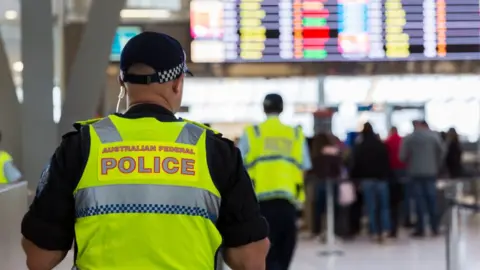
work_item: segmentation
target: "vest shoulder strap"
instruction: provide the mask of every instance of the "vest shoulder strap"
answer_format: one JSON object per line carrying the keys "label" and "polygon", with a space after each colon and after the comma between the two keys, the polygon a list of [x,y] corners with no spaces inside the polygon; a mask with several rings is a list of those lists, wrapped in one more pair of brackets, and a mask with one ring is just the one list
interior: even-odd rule
{"label": "vest shoulder strap", "polygon": [[253,125],[252,128],[256,137],[260,137],[261,133],[260,134],[260,129],[259,125]]}
{"label": "vest shoulder strap", "polygon": [[203,124],[193,121],[183,118],[181,118],[182,121],[195,125],[209,131],[213,132],[213,134],[221,137],[222,135],[221,133]]}
{"label": "vest shoulder strap", "polygon": [[75,122],[73,125],[76,130],[79,131],[82,126],[85,126],[93,124],[103,119],[104,118],[93,118],[95,119],[91,119],[80,121]]}

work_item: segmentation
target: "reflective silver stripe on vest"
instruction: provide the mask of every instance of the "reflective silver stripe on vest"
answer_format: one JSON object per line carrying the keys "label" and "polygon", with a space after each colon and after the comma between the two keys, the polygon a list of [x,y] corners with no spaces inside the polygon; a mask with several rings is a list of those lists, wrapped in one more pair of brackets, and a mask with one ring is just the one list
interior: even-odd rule
{"label": "reflective silver stripe on vest", "polygon": [[[92,126],[99,137],[102,143],[106,143],[121,142],[122,138],[119,132],[114,124],[110,118],[107,117],[93,124]],[[176,143],[180,143],[184,144],[195,145],[197,144],[201,136],[205,129],[190,123],[186,123],[183,127],[181,131],[176,140]]]}
{"label": "reflective silver stripe on vest", "polygon": [[139,184],[135,185],[118,185],[100,186],[82,189],[75,194],[75,205],[77,218],[100,215],[119,213],[139,213],[162,214],[172,214],[194,216],[200,216],[211,220],[215,222],[219,214],[220,198],[206,190],[190,187],[186,187],[162,185]]}
{"label": "reflective silver stripe on vest", "polygon": [[112,121],[109,117],[107,117],[93,124],[92,125],[92,126],[99,137],[102,143],[106,143],[121,142],[122,138],[116,127]]}
{"label": "reflective silver stripe on vest", "polygon": [[184,144],[195,145],[197,144],[200,138],[200,137],[204,131],[204,129],[200,127],[190,123],[186,123],[182,129],[176,140],[176,143],[180,143]]}

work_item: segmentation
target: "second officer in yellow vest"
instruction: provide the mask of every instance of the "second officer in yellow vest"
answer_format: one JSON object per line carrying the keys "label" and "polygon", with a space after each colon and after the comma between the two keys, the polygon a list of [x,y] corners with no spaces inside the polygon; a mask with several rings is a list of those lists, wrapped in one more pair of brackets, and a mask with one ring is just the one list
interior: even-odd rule
{"label": "second officer in yellow vest", "polygon": [[300,127],[291,127],[283,124],[278,117],[283,110],[283,98],[277,94],[270,94],[265,97],[263,105],[268,120],[260,124],[248,127],[238,142],[238,146],[242,153],[249,174],[253,181],[255,190],[260,203],[262,213],[270,224],[270,239],[272,245],[267,258],[267,269],[288,269],[293,256],[297,237],[296,220],[296,206],[303,198],[303,181],[304,171],[310,170],[311,164],[307,143]]}
{"label": "second officer in yellow vest", "polygon": [[200,124],[176,118],[174,114],[180,107],[183,91],[184,73],[188,72],[185,63],[185,55],[178,41],[164,34],[145,32],[127,42],[121,56],[121,97],[127,96],[127,110],[125,114],[115,114],[102,119],[83,121],[76,124],[77,131],[65,135],[62,143],[52,158],[48,171],[41,180],[43,184],[22,223],[23,245],[27,255],[27,264],[34,269],[53,269],[62,259],[75,241],[75,268],[81,270],[135,269],[150,270],[197,270],[217,269],[221,268],[220,250],[231,269],[264,269],[268,245],[268,226],[260,212],[251,182],[243,166],[240,153],[233,143],[214,131]]}
{"label": "second officer in yellow vest", "polygon": [[[0,184],[6,184],[10,183],[15,182],[21,179],[22,176],[20,172],[14,164],[11,156],[8,152],[1,150],[0,151]],[[0,132],[0,143],[2,140],[2,135]]]}

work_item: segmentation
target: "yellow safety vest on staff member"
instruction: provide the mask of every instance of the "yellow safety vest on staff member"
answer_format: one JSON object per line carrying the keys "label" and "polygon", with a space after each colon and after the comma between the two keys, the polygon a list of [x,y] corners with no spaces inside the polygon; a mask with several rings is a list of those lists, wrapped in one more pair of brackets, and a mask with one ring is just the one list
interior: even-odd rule
{"label": "yellow safety vest on staff member", "polygon": [[293,128],[281,123],[278,117],[283,110],[283,98],[277,94],[268,94],[265,98],[263,106],[268,119],[261,124],[248,127],[239,142],[238,146],[242,153],[249,174],[252,179],[257,196],[260,202],[260,210],[270,224],[270,239],[272,246],[267,257],[267,269],[289,269],[295,248],[297,236],[296,219],[296,211],[295,207],[298,201],[303,199],[301,194],[304,194],[303,187],[303,173],[312,167],[307,143],[300,128]]}
{"label": "yellow safety vest on staff member", "polygon": [[264,269],[268,245],[268,225],[261,215],[250,179],[244,170],[239,152],[230,141],[203,125],[176,118],[173,113],[179,110],[182,96],[184,75],[186,69],[184,52],[177,40],[167,35],[151,32],[145,32],[129,40],[121,54],[121,99],[126,93],[128,109],[125,114],[117,114],[104,118],[76,123],[77,131],[66,135],[52,159],[47,173],[43,174],[42,187],[22,223],[23,244],[27,257],[27,264],[35,269],[52,269],[61,261],[75,240],[75,269],[86,270],[122,269],[165,270],[218,269],[222,265],[221,254],[232,269]]}
{"label": "yellow safety vest on staff member", "polygon": [[[15,165],[14,166],[13,160],[10,154],[5,151],[0,151],[0,184],[6,184],[10,183],[15,182],[21,179],[22,175]],[[0,132],[0,143],[2,139],[2,134]]]}
{"label": "yellow safety vest on staff member", "polygon": [[[304,172],[312,168],[308,145],[300,126],[294,128],[283,124],[280,120],[277,114],[267,114],[267,120],[259,125],[254,125],[246,128],[245,133],[239,138],[238,147],[241,151],[244,162],[250,176],[254,182],[255,189],[257,196],[260,201],[275,199],[286,199],[293,203],[304,202],[304,193],[303,188]],[[271,94],[266,97],[267,100],[273,96],[281,97],[275,94]]]}

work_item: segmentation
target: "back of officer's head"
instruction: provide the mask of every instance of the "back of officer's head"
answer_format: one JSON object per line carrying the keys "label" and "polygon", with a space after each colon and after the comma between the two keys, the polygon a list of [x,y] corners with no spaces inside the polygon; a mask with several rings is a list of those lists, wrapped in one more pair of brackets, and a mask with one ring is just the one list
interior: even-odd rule
{"label": "back of officer's head", "polygon": [[119,81],[127,95],[127,106],[143,103],[150,103],[162,105],[175,112],[180,108],[183,92],[183,88],[184,74],[189,72],[186,65],[186,59],[184,51],[182,47],[178,41],[172,37],[165,34],[153,32],[144,32],[129,40],[122,51],[120,62],[120,72]]}
{"label": "back of officer's head", "polygon": [[278,115],[283,112],[283,100],[281,96],[278,94],[272,93],[267,95],[266,94],[263,104],[264,111],[266,114],[273,115]]}

